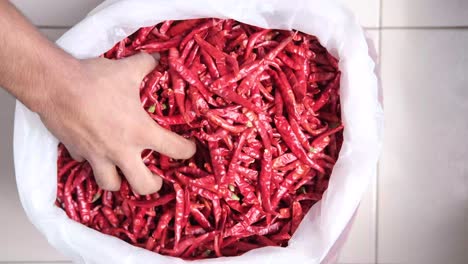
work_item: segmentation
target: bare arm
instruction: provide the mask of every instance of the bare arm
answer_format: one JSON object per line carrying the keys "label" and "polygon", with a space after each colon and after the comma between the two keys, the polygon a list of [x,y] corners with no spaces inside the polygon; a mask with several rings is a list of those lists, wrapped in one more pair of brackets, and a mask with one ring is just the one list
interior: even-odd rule
{"label": "bare arm", "polygon": [[150,55],[141,54],[118,61],[112,61],[100,58],[85,60],[77,60],[47,40],[7,1],[0,1],[0,86],[3,87],[33,111],[37,112],[50,131],[65,144],[76,160],[87,159],[92,166],[97,181],[102,188],[110,190],[118,190],[121,180],[117,174],[116,166],[120,168],[135,191],[146,194],[158,191],[161,185],[161,179],[151,174],[141,160],[142,149],[153,149],[174,158],[182,159],[191,157],[196,150],[193,143],[160,127],[146,114],[139,101],[139,85],[144,76],[154,68],[156,62]]}

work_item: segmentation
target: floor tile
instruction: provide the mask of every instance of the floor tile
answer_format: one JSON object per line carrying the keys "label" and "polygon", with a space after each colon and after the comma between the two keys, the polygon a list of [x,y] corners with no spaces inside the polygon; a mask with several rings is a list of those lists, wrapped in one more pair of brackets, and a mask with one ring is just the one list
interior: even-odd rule
{"label": "floor tile", "polygon": [[72,26],[83,19],[86,15],[86,14],[103,1],[103,0],[45,0],[38,1],[24,0],[11,0],[35,25],[48,26]]}
{"label": "floor tile", "polygon": [[352,11],[353,11],[362,26],[367,27],[371,27],[375,28],[379,26],[380,0],[339,0],[342,2]]}
{"label": "floor tile", "polygon": [[380,169],[378,189],[378,260],[383,263],[437,264],[441,263],[460,264],[468,263],[468,145],[466,138],[468,128],[468,80],[467,76],[468,66],[468,30],[384,30],[382,37],[382,72],[386,121],[384,149]]}
{"label": "floor tile", "polygon": [[450,26],[468,26],[468,1],[464,0],[447,0],[443,1],[439,0],[382,0],[382,26],[387,27],[427,27]]}
{"label": "floor tile", "polygon": [[352,264],[356,263],[365,264],[370,264],[375,262],[376,252],[375,253],[376,231],[376,183],[374,180],[370,185],[361,202],[354,222],[348,238],[340,254],[339,263],[344,264]]}
{"label": "floor tile", "polygon": [[[370,185],[361,202],[353,225],[351,231],[339,258],[339,263],[358,263],[363,264],[374,263],[376,255],[375,249],[376,235],[376,179],[370,184]],[[378,51],[379,43],[379,30],[369,30],[367,33],[368,37],[372,42],[372,44],[375,48],[375,52]],[[369,52],[375,56],[374,51]]]}

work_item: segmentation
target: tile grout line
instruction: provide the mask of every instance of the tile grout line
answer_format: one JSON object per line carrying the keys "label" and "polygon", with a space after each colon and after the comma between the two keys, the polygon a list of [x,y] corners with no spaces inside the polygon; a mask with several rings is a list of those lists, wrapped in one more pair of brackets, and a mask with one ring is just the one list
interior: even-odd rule
{"label": "tile grout line", "polygon": [[[375,192],[375,214],[374,216],[375,222],[374,253],[374,263],[379,263],[379,185],[380,169],[379,162],[377,164],[375,184],[374,190]],[[379,59],[378,70],[380,82],[379,85],[382,85],[382,46],[383,40],[382,36],[383,20],[383,1],[385,0],[380,0],[379,5],[379,33],[378,31],[379,39],[379,47],[378,45],[379,52],[378,57]],[[383,87],[380,88],[382,95],[382,99],[383,97]],[[383,98],[381,103],[383,104]]]}

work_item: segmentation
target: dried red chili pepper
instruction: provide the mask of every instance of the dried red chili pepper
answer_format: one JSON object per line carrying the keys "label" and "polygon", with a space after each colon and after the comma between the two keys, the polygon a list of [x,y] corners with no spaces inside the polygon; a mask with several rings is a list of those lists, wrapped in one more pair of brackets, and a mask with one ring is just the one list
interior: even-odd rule
{"label": "dried red chili pepper", "polygon": [[285,117],[279,116],[275,116],[275,123],[279,133],[281,134],[285,142],[291,149],[291,150],[302,162],[311,166],[315,169],[321,172],[324,172],[323,168],[321,167],[311,159],[307,155],[301,144],[292,130]]}
{"label": "dried red chili pepper", "polygon": [[154,200],[137,201],[133,200],[127,200],[128,204],[132,206],[146,208],[158,207],[159,206],[165,205],[170,202],[176,198],[176,195],[173,193],[171,193]]}
{"label": "dried red chili pepper", "polygon": [[146,209],[144,208],[139,208],[136,213],[133,219],[132,225],[133,227],[133,234],[138,235],[143,228],[143,227],[145,223],[144,217],[146,213]]}
{"label": "dried red chili pepper", "polygon": [[113,210],[114,209],[112,209],[108,207],[102,207],[101,210],[103,214],[109,222],[113,227],[117,227],[119,225],[119,221]]}
{"label": "dried red chili pepper", "polygon": [[273,169],[275,169],[286,166],[288,164],[297,160],[297,156],[291,153],[287,153],[280,156],[273,160]]}
{"label": "dried red chili pepper", "polygon": [[244,56],[245,59],[249,58],[257,41],[265,36],[271,30],[266,29],[261,31],[260,31],[251,35],[246,46]]}
{"label": "dried red chili pepper", "polygon": [[251,181],[256,181],[258,177],[259,173],[258,171],[247,168],[242,166],[238,164],[234,164],[233,167],[234,170],[241,176]]}
{"label": "dried red chili pepper", "polygon": [[275,208],[278,204],[282,197],[289,191],[293,190],[294,188],[294,183],[298,180],[302,178],[308,173],[310,169],[308,166],[304,165],[300,165],[293,171],[288,174],[280,185],[279,188],[273,196],[272,199],[271,203],[273,208]]}
{"label": "dried red chili pepper", "polygon": [[167,31],[167,35],[172,36],[172,37],[175,36],[183,35],[187,32],[193,28],[203,20],[197,19],[188,19],[190,20],[185,20],[177,22],[175,25],[171,26],[169,30]]}
{"label": "dried red chili pepper", "polygon": [[63,176],[66,173],[70,172],[70,170],[74,169],[72,168],[81,164],[74,160],[71,160],[66,163],[66,164],[59,168],[58,173],[58,179],[60,180]]}
{"label": "dried red chili pepper", "polygon": [[170,222],[174,215],[173,212],[174,211],[168,210],[160,217],[157,227],[151,236],[156,239],[158,240],[161,239],[163,231],[167,229]]}
{"label": "dried red chili pepper", "polygon": [[87,202],[85,194],[84,186],[85,185],[81,184],[76,187],[76,198],[78,202],[78,205],[81,222],[85,224],[89,223],[91,219],[91,207],[89,203]]}
{"label": "dried red chili pepper", "polygon": [[159,52],[166,51],[179,45],[181,41],[181,37],[175,37],[167,41],[160,42],[160,41],[148,43],[142,46],[137,47],[136,50],[142,50],[148,53],[154,53]]}
{"label": "dried red chili pepper", "polygon": [[291,233],[294,233],[299,225],[301,220],[302,220],[303,215],[302,208],[301,204],[299,202],[295,201],[292,205],[292,216],[291,229]]}
{"label": "dried red chili pepper", "polygon": [[187,123],[189,123],[190,118],[188,116],[185,109],[185,83],[179,75],[178,73],[173,72],[171,75],[172,82],[172,86],[174,91],[175,96],[175,100],[179,111],[182,115]]}
{"label": "dried red chili pepper", "polygon": [[330,141],[329,136],[335,133],[336,133],[344,128],[343,125],[341,125],[337,127],[326,132],[322,134],[318,137],[314,139],[311,145],[312,145],[312,152],[316,153],[320,152],[327,146]]}
{"label": "dried red chili pepper", "polygon": [[265,147],[261,164],[261,169],[259,178],[260,190],[261,201],[263,208],[265,212],[270,213],[273,211],[270,198],[271,194],[271,190],[272,168],[272,158],[271,149]]}
{"label": "dried red chili pepper", "polygon": [[197,209],[193,207],[191,207],[190,210],[190,212],[194,218],[200,225],[202,227],[207,230],[211,229],[212,227],[210,223],[206,217]]}
{"label": "dried red chili pepper", "polygon": [[77,188],[77,186],[81,184],[89,177],[90,177],[91,168],[89,164],[90,163],[85,163],[81,165],[81,169],[78,174],[75,178],[72,185],[71,189],[73,190]]}
{"label": "dried red chili pepper", "polygon": [[293,90],[289,83],[285,74],[280,70],[279,70],[276,75],[273,71],[272,76],[277,84],[284,103],[288,114],[291,118],[293,118],[297,120],[300,120],[300,116],[296,107],[296,102]]}
{"label": "dried red chili pepper", "polygon": [[171,48],[169,51],[169,56],[171,67],[178,73],[179,73],[182,78],[190,84],[197,88],[203,97],[209,102],[213,100],[210,93],[201,82],[197,76],[179,61],[179,57],[178,52],[175,48]]}
{"label": "dried red chili pepper", "polygon": [[329,177],[343,142],[339,96],[339,79],[338,61],[322,47],[316,38],[302,33],[259,28],[227,19],[195,19],[184,21],[165,21],[158,25],[143,28],[115,45],[103,56],[109,59],[121,59],[139,51],[160,52],[160,62],[140,84],[141,105],[152,119],[166,129],[196,140],[197,154],[189,160],[175,160],[150,150],[143,151],[142,159],[151,172],[165,180],[160,193],[142,196],[132,191],[127,181],[123,179],[120,192],[103,191],[98,188],[89,165],[74,162],[62,143],[58,147],[57,205],[65,209],[69,217],[99,231],[122,239],[132,244],[158,253],[190,259],[209,258],[241,254],[252,249],[267,246],[285,246],[311,206],[320,199],[328,185]]}
{"label": "dried red chili pepper", "polygon": [[216,24],[220,23],[220,20],[216,19],[209,19],[208,21],[193,28],[191,30],[185,37],[180,44],[181,47],[184,47],[186,43],[196,35],[199,33],[204,31],[210,28],[215,26]]}
{"label": "dried red chili pepper", "polygon": [[183,256],[185,257],[183,258],[187,258],[191,257],[191,254],[199,247],[209,241],[214,239],[216,234],[216,232],[211,232],[202,235],[193,240],[190,247],[187,249]]}
{"label": "dried red chili pepper", "polygon": [[209,111],[205,114],[207,119],[217,126],[219,126],[230,132],[235,134],[239,134],[243,132],[246,128],[245,126],[234,126],[228,123],[227,121],[213,113],[212,111]]}
{"label": "dried red chili pepper", "polygon": [[78,166],[71,169],[71,170],[67,178],[64,188],[63,201],[64,199],[64,208],[68,216],[73,220],[78,222],[81,220],[80,219],[76,210],[77,208],[74,206],[72,194],[72,184],[74,177],[77,172],[81,167],[82,166]]}
{"label": "dried red chili pepper", "polygon": [[144,43],[148,36],[151,32],[155,26],[148,26],[150,27],[146,27],[139,29],[136,37],[132,44],[133,47],[138,47],[142,45],[142,43]]}

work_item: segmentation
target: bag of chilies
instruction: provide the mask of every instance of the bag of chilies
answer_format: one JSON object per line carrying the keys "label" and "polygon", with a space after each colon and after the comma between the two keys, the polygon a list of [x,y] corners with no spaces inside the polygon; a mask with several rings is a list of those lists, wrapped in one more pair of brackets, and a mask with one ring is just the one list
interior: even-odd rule
{"label": "bag of chilies", "polygon": [[[144,198],[136,197],[125,184],[118,193],[101,192],[89,176],[80,183],[78,175],[90,170],[86,164],[79,164],[57,175],[57,156],[59,171],[71,163],[64,148],[57,149],[58,142],[45,128],[38,117],[18,102],[15,120],[15,159],[17,180],[21,201],[29,218],[54,246],[77,262],[88,263],[177,263],[189,258],[203,263],[220,256],[217,263],[284,263],[291,260],[300,263],[319,263],[330,259],[330,251],[335,252],[369,182],[375,175],[381,139],[382,115],[377,93],[377,81],[362,30],[349,12],[330,1],[211,1],[118,0],[105,2],[58,41],[60,46],[78,58],[88,58],[102,55],[111,59],[118,59],[140,51],[161,53],[161,63],[145,80],[141,92],[142,105],[155,121],[179,133],[194,138],[200,143],[194,160],[176,163],[151,152],[143,153],[144,161],[154,173],[163,176],[165,185],[159,195]],[[148,86],[159,87],[158,101],[149,96]],[[76,206],[63,204],[63,195],[74,195]],[[93,210],[83,215],[81,202],[88,203]],[[63,188],[68,182],[75,187],[70,193],[65,194]],[[304,111],[309,111],[318,118],[304,119]],[[266,59],[253,67],[257,57]],[[303,65],[311,67],[302,77]],[[184,92],[185,97],[177,96],[178,89]],[[190,45],[198,45],[199,51],[191,49]],[[220,36],[225,40],[218,46]]]}

